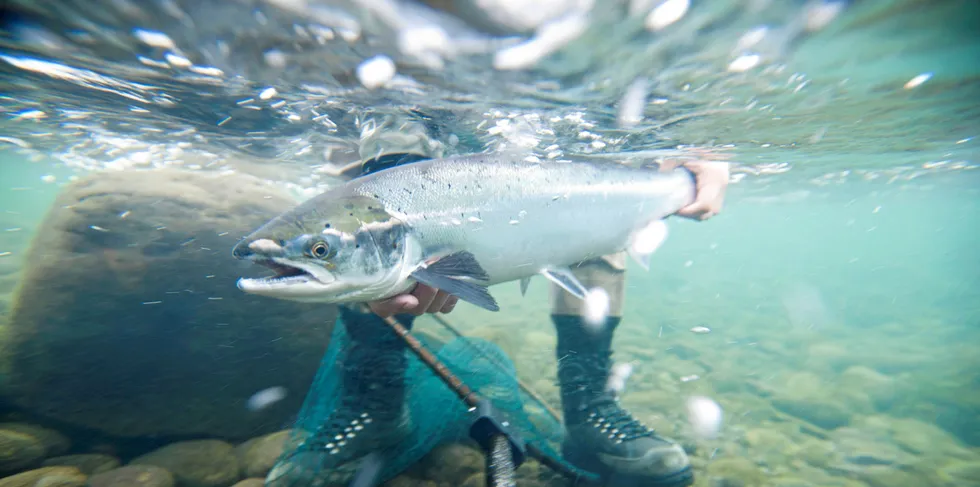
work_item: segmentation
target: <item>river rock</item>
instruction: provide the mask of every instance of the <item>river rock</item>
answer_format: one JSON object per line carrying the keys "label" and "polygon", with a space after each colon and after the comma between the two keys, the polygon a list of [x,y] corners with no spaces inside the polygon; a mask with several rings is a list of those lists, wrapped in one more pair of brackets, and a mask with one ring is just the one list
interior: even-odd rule
{"label": "river rock", "polygon": [[247,478],[236,483],[231,487],[264,487],[266,481],[262,478]]}
{"label": "river rock", "polygon": [[840,396],[835,389],[831,387],[822,380],[820,376],[810,372],[798,372],[789,375],[782,380],[783,386],[776,389],[776,393],[772,399],[772,405],[782,412],[804,420],[818,427],[825,429],[833,429],[848,425],[851,420],[852,412],[839,400]]}
{"label": "river rock", "polygon": [[[264,274],[259,267],[233,259],[229,250],[244,235],[296,202],[282,190],[245,175],[169,169],[97,173],[65,186],[39,228],[28,253],[22,284],[18,289],[3,340],[0,368],[8,373],[3,392],[10,401],[34,414],[116,436],[217,436],[242,439],[279,429],[299,408],[323,356],[335,315],[335,307],[302,304],[245,294],[234,286],[238,277]],[[286,398],[259,411],[249,411],[244,404],[257,391],[278,386],[286,388]]]}
{"label": "river rock", "polygon": [[194,440],[174,443],[132,460],[131,465],[151,465],[163,468],[172,473],[179,487],[225,487],[239,480],[239,467],[232,445],[218,440]]}
{"label": "river rock", "polygon": [[727,487],[744,487],[765,485],[766,477],[764,473],[752,462],[746,458],[730,457],[724,457],[715,460],[708,465],[707,475],[711,478],[714,484]]}
{"label": "river rock", "polygon": [[94,475],[88,479],[88,487],[175,487],[174,477],[166,469],[150,465],[129,465]]}
{"label": "river rock", "polygon": [[972,461],[954,461],[942,467],[938,472],[940,479],[953,485],[980,485],[980,459],[975,459]]}
{"label": "river rock", "polygon": [[242,475],[246,477],[265,477],[275,464],[282,454],[292,430],[285,430],[249,440],[235,448],[235,453],[241,468]]}
{"label": "river rock", "polygon": [[86,476],[77,469],[73,467],[61,467],[46,467],[28,471],[15,475],[0,479],[0,487],[81,487],[85,485],[86,481]]}
{"label": "river rock", "polygon": [[897,385],[895,379],[880,373],[873,369],[862,366],[852,366],[845,370],[841,375],[838,381],[841,388],[860,391],[870,399],[877,411],[884,411],[890,408],[895,401]]}
{"label": "river rock", "polygon": [[823,429],[832,429],[845,426],[850,422],[851,414],[844,406],[836,402],[812,398],[777,398],[772,401],[774,407],[785,413],[795,416]]}
{"label": "river rock", "polygon": [[975,458],[976,454],[972,453],[949,433],[935,425],[913,419],[895,418],[889,422],[891,433],[891,438],[894,443],[905,450],[925,456],[929,456],[941,458],[955,458],[968,459]]}
{"label": "river rock", "polygon": [[487,479],[485,473],[479,472],[471,475],[466,478],[460,485],[462,487],[483,487],[487,485]]}
{"label": "river rock", "polygon": [[101,454],[76,454],[49,458],[41,464],[45,466],[70,466],[76,468],[86,475],[92,475],[108,471],[120,467],[120,461],[113,456]]}
{"label": "river rock", "polygon": [[33,438],[42,445],[46,456],[51,456],[62,455],[70,449],[71,443],[67,437],[57,431],[39,426],[25,423],[0,423],[0,430],[13,431],[27,435]]}
{"label": "river rock", "polygon": [[439,446],[428,454],[422,461],[425,466],[425,478],[432,479],[438,482],[456,485],[462,484],[466,479],[474,474],[483,470],[485,461],[482,453],[471,446],[455,443]]}
{"label": "river rock", "polygon": [[37,464],[45,455],[45,448],[35,437],[19,432],[0,429],[0,474],[12,472]]}

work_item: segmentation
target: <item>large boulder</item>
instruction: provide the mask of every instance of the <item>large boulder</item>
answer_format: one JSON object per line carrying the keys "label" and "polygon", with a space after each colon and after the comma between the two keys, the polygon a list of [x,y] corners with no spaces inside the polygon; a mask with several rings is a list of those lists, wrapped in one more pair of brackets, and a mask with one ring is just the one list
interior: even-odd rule
{"label": "large boulder", "polygon": [[[123,437],[207,435],[240,440],[280,429],[299,408],[327,345],[336,310],[334,306],[308,305],[248,295],[236,289],[236,278],[263,272],[231,257],[231,248],[242,236],[296,202],[282,190],[254,178],[235,174],[167,170],[97,173],[65,186],[34,237],[7,326],[0,328],[0,376],[6,398],[31,414]],[[246,399],[260,390],[280,386],[288,392],[284,399],[256,412],[246,408]]]}

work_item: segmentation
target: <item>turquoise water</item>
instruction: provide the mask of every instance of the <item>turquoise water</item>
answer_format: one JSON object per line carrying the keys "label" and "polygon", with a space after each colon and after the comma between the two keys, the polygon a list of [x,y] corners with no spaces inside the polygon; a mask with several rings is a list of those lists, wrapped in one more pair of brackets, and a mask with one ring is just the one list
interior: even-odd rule
{"label": "turquoise water", "polygon": [[[322,310],[250,300],[233,287],[244,269],[230,258],[230,246],[269,212],[331,186],[323,165],[355,161],[359,133],[386,114],[425,124],[447,154],[488,150],[555,158],[646,158],[683,146],[724,155],[734,170],[723,213],[707,222],[671,220],[669,238],[653,257],[649,273],[630,263],[624,320],[616,336],[614,361],[634,364],[623,401],[638,418],[688,446],[699,486],[980,486],[980,305],[978,129],[980,125],[980,42],[973,31],[980,17],[974,2],[853,1],[826,28],[787,39],[776,35],[803,11],[804,2],[695,3],[685,18],[663,34],[600,35],[608,25],[629,24],[611,13],[594,16],[589,33],[531,71],[495,72],[486,53],[447,62],[445,70],[429,70],[400,60],[390,26],[363,24],[377,31],[374,45],[329,41],[302,34],[304,21],[264,4],[232,11],[177,2],[193,22],[110,7],[91,24],[52,21],[67,3],[35,8],[0,41],[0,149],[0,378],[0,439],[17,447],[0,460],[0,476],[27,471],[62,453],[98,453],[127,462],[160,446],[191,439],[218,440],[203,457],[227,459],[231,446],[290,426],[325,348]],[[515,282],[493,289],[503,311],[491,314],[461,304],[448,318],[467,334],[490,339],[511,356],[522,379],[557,406],[556,367],[545,280],[536,278],[524,298]],[[376,51],[389,53],[421,89],[363,90],[351,70]],[[692,433],[683,402],[692,395],[708,396],[721,404],[725,419],[718,438],[700,441]],[[650,80],[644,121],[629,131],[616,127],[615,116],[626,87],[639,76]],[[194,65],[219,68],[220,76],[172,62],[168,68],[135,57],[164,63],[166,51],[134,41],[133,27],[165,31]],[[246,174],[285,189],[277,193],[242,181],[195,184],[138,170],[167,166],[229,178]],[[456,461],[434,454],[406,478],[420,485],[461,485],[469,474],[438,467]],[[13,55],[99,71],[104,79],[61,77],[9,61]],[[288,382],[286,399],[257,413],[245,410],[250,393]],[[240,471],[214,476],[216,487],[265,472],[239,455]],[[732,60],[749,51],[761,55],[759,66],[743,73],[726,70]],[[732,47],[752,28],[770,26],[762,41],[744,51]],[[45,34],[75,28],[94,37],[66,36],[54,44]],[[285,70],[267,60],[273,47],[290,55]],[[184,486],[187,466],[167,464]],[[39,427],[23,438],[10,423]],[[431,320],[422,318],[419,330],[441,334]],[[918,87],[903,87],[923,72],[932,75]],[[106,181],[93,189],[78,188],[88,178]]]}

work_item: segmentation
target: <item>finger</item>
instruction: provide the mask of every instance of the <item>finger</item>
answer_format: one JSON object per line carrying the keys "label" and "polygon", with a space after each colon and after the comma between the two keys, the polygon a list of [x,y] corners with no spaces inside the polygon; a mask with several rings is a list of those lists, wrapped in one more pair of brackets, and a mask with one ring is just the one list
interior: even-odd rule
{"label": "finger", "polygon": [[431,305],[438,292],[435,288],[422,284],[418,284],[412,294],[418,301],[417,306],[407,311],[416,316],[420,316],[425,313]]}
{"label": "finger", "polygon": [[376,314],[384,318],[390,317],[400,312],[418,307],[419,303],[417,298],[411,294],[401,294],[387,299],[368,303],[369,308]]}
{"label": "finger", "polygon": [[706,211],[705,207],[701,204],[697,203],[694,203],[677,211],[676,215],[683,217],[691,219],[700,219],[701,215],[705,213]]}
{"label": "finger", "polygon": [[426,311],[430,313],[436,313],[440,311],[445,305],[451,295],[443,291],[439,291]]}
{"label": "finger", "polygon": [[659,165],[659,172],[669,172],[675,169],[681,165],[682,161],[674,159],[666,159],[661,161]]}
{"label": "finger", "polygon": [[446,314],[452,312],[458,302],[458,298],[455,296],[450,296],[445,304],[439,312]]}

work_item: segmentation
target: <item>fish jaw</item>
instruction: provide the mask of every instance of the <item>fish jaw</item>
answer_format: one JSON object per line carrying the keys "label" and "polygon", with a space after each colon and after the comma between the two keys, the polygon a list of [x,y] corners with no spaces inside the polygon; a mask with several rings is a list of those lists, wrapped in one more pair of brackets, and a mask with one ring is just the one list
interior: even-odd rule
{"label": "fish jaw", "polygon": [[254,278],[240,278],[237,283],[237,287],[242,291],[251,294],[287,300],[305,302],[329,302],[327,296],[331,296],[336,278],[328,270],[316,266],[277,257],[260,257],[251,259],[255,263],[269,267],[276,271],[277,275],[268,277]]}

